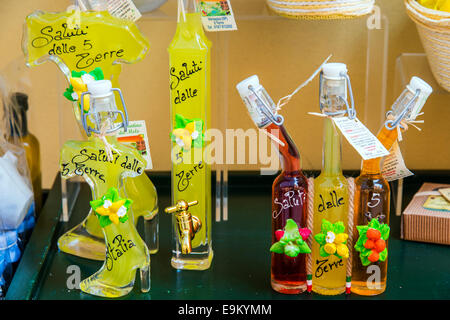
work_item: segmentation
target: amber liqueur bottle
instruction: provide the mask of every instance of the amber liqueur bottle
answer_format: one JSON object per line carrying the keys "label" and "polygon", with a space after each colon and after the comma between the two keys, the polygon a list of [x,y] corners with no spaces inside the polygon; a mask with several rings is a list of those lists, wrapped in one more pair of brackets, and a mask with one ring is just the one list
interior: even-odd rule
{"label": "amber liqueur bottle", "polygon": [[[272,244],[277,242],[275,231],[284,229],[288,219],[293,219],[299,228],[305,228],[307,223],[306,212],[307,180],[300,167],[300,155],[297,148],[283,124],[284,118],[276,113],[276,106],[266,91],[260,84],[257,76],[253,76],[237,84],[237,88],[247,108],[252,119],[258,128],[264,130],[277,147],[281,159],[282,171],[273,182],[272,191]],[[271,252],[271,287],[278,292],[288,294],[296,294],[306,290],[306,254],[301,253],[294,257]]]}
{"label": "amber liqueur bottle", "polygon": [[[365,243],[361,243],[359,250],[352,250],[352,277],[351,292],[361,295],[369,296],[381,294],[386,290],[388,261],[388,233],[382,230],[388,230],[390,209],[390,189],[388,181],[384,178],[381,172],[381,165],[382,157],[368,160],[363,160],[360,174],[355,180],[354,215],[354,222],[353,237],[355,241],[364,236]],[[419,78],[413,77],[410,83],[395,102],[387,115],[387,119],[376,137],[389,151],[397,140],[401,120],[414,120],[421,110],[432,91],[431,87]],[[368,225],[367,234],[364,234],[357,229]],[[371,228],[372,224],[382,231],[380,232]]]}

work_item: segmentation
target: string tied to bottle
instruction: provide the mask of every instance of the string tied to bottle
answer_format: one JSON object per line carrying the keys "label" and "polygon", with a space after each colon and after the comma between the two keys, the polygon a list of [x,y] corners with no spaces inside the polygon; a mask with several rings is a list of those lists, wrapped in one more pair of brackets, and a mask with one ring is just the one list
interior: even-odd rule
{"label": "string tied to bottle", "polygon": [[333,55],[329,55],[325,60],[313,73],[308,79],[301,84],[290,94],[281,98],[278,102],[277,105],[277,111],[281,111],[282,107],[289,103],[293,96],[295,95],[308,84],[322,71],[323,67],[329,60],[332,56]]}
{"label": "string tied to bottle", "polygon": [[103,142],[108,161],[113,161],[114,159],[113,151],[120,155],[120,151],[116,149],[113,145],[109,143],[106,137],[109,136],[113,136],[116,134],[114,133],[107,133],[107,130],[108,126],[106,121],[102,123],[99,133],[94,133],[94,136],[99,139]]}

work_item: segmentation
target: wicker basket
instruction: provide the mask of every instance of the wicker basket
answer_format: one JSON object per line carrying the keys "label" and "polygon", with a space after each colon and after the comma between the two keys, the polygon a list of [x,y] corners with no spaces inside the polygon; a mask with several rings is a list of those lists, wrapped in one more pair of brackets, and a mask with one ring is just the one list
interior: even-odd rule
{"label": "wicker basket", "polygon": [[375,0],[267,0],[268,7],[277,14],[290,18],[301,19],[345,19],[354,18],[366,15],[372,12]]}
{"label": "wicker basket", "polygon": [[438,83],[446,90],[450,92],[450,13],[446,12],[429,9],[420,5],[416,0],[404,0],[407,12],[410,17],[416,24],[417,29],[426,53],[431,70]]}

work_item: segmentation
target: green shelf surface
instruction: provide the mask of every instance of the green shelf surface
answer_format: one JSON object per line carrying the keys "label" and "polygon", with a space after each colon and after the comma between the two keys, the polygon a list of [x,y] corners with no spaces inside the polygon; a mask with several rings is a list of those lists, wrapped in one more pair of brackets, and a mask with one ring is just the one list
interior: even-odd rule
{"label": "green shelf surface", "polygon": [[[370,298],[355,295],[321,296],[316,294],[284,295],[273,291],[270,286],[271,204],[271,186],[274,176],[268,177],[260,176],[256,173],[232,173],[229,179],[229,221],[213,222],[212,228],[214,257],[211,268],[205,271],[195,271],[175,270],[170,264],[172,236],[170,215],[160,210],[160,247],[159,252],[151,256],[151,292],[142,294],[138,276],[133,291],[128,295],[118,299],[155,300],[169,299],[180,300],[309,300],[324,299],[349,300],[368,299],[450,299],[450,246],[400,240],[400,218],[393,213],[394,202],[391,209],[391,234],[389,245],[388,283],[385,293]],[[102,262],[89,260],[66,254],[58,250],[56,243],[59,236],[82,220],[89,210],[90,190],[87,184],[82,184],[69,223],[60,222],[61,206],[61,195],[60,180],[57,176],[6,296],[7,300],[31,299],[36,300],[93,300],[101,298],[83,293],[76,289],[68,289],[66,283],[70,274],[66,271],[71,264],[79,266],[82,280],[101,268]],[[423,182],[450,182],[450,172],[424,172],[404,180],[404,208]],[[153,174],[149,175],[157,187],[160,209],[170,205],[170,183],[169,174]],[[345,174],[356,177],[356,173]]]}

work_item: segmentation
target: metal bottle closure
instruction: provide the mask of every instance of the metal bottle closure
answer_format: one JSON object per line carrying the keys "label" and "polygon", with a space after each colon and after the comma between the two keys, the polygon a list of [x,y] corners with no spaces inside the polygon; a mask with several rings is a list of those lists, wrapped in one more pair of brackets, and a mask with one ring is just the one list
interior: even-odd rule
{"label": "metal bottle closure", "polygon": [[252,119],[259,129],[268,126],[271,122],[280,127],[284,123],[284,119],[281,115],[277,114],[277,109],[275,104],[264,88],[259,82],[258,75],[254,75],[240,82],[236,87],[239,92],[241,97],[245,104]]}
{"label": "metal bottle closure", "polygon": [[[328,116],[342,116],[347,115],[349,119],[353,119],[356,115],[353,95],[350,78],[349,78],[346,65],[342,63],[328,63],[323,66],[323,70],[320,72],[319,99],[319,103],[322,113]],[[349,106],[347,95],[347,89],[350,97],[350,104]],[[345,105],[345,109],[341,108]]]}
{"label": "metal bottle closure", "polygon": [[[102,134],[102,128],[104,121],[109,121],[109,128],[104,131],[105,134],[109,134],[123,128],[127,132],[128,122],[128,116],[126,107],[123,96],[120,89],[112,87],[111,81],[107,80],[97,80],[99,81],[94,81],[87,84],[88,91],[82,93],[80,99],[82,116],[81,118],[83,127],[89,137],[92,132],[98,134]],[[124,112],[118,110],[115,101],[114,91],[118,92],[121,100]],[[84,95],[91,95],[89,112],[84,112]],[[95,124],[95,128],[88,125],[88,117]],[[122,119],[120,123],[114,123],[119,114]]]}
{"label": "metal bottle closure", "polygon": [[200,219],[187,211],[190,207],[198,204],[197,200],[190,202],[183,200],[178,200],[175,206],[165,208],[165,212],[170,214],[172,213],[176,213],[175,216],[177,220],[177,224],[179,239],[181,246],[183,254],[188,254],[192,252],[192,240],[200,229],[202,224]]}
{"label": "metal bottle closure", "polygon": [[388,120],[385,122],[385,126],[388,130],[392,130],[399,126],[402,128],[401,121],[414,121],[419,114],[428,98],[431,94],[433,90],[426,82],[419,78],[414,76],[410,81],[406,88],[394,103],[391,109],[386,114],[386,118],[390,115],[395,118],[392,120]]}

